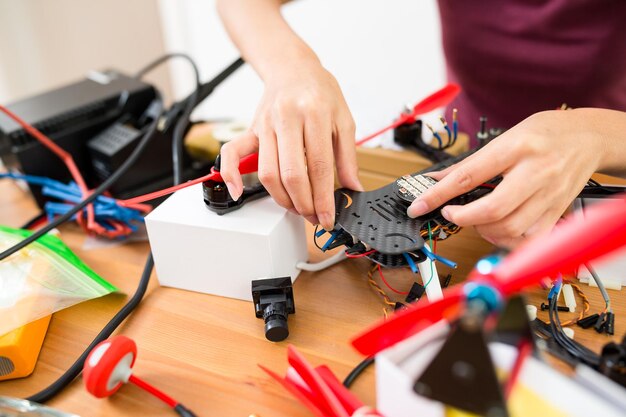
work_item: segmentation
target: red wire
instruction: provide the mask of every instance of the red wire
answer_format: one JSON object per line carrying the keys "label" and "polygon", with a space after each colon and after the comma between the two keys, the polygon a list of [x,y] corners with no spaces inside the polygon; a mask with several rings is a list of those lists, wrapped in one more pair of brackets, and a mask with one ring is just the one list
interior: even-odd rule
{"label": "red wire", "polygon": [[518,355],[516,359],[505,387],[505,398],[508,399],[516,382],[518,378],[523,364],[526,359],[530,354],[532,350],[532,345],[527,341],[523,341],[520,345]]}
{"label": "red wire", "polygon": [[373,249],[371,250],[363,253],[357,254],[348,254],[346,251],[346,257],[349,258],[353,259],[365,257],[375,252],[375,250]]}
{"label": "red wire", "polygon": [[[29,124],[5,107],[0,104],[0,110],[17,123],[27,132],[48,149],[61,159],[68,169],[71,175],[83,194],[83,198],[88,196],[89,192],[88,188],[82,176],[71,155],[60,147],[40,131]],[[93,207],[90,203],[86,208],[88,217],[88,228],[99,233],[106,232],[106,230],[96,223]]]}
{"label": "red wire", "polygon": [[121,206],[127,207],[148,201],[167,195],[184,188],[203,182],[216,178],[219,173],[212,171],[211,173],[199,178],[184,183],[151,193],[135,197],[130,199],[124,200],[118,200],[118,204]]}
{"label": "red wire", "polygon": [[479,186],[481,187],[489,188],[491,189],[495,189],[496,187],[496,185],[492,184],[484,183]]}
{"label": "red wire", "polygon": [[162,401],[172,408],[174,408],[180,403],[171,397],[156,388],[147,382],[137,377],[133,374],[130,375],[129,381],[148,392]]}
{"label": "red wire", "polygon": [[390,286],[390,285],[385,278],[382,271],[380,264],[377,264],[377,266],[381,279],[388,288],[392,291],[398,294],[402,295],[406,295],[410,292],[402,292],[397,290]]}

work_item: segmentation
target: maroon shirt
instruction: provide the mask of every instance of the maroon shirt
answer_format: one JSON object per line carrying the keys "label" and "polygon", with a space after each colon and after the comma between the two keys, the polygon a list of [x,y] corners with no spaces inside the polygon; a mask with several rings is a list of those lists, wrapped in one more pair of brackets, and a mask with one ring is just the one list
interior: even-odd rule
{"label": "maroon shirt", "polygon": [[488,116],[490,127],[509,128],[535,112],[558,108],[563,102],[572,107],[598,107],[626,111],[626,0],[439,0],[442,25],[443,44],[449,80],[460,84],[463,91],[451,106],[459,108],[459,129],[474,134],[478,128],[479,115]]}

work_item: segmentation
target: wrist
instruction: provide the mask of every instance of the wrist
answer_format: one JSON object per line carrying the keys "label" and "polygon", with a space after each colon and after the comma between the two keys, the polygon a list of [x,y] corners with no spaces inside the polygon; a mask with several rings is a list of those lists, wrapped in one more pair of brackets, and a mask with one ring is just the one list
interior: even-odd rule
{"label": "wrist", "polygon": [[286,79],[293,78],[294,75],[298,74],[314,72],[322,68],[321,62],[315,53],[306,45],[302,45],[279,50],[261,67],[257,70],[264,83],[269,84],[280,82]]}
{"label": "wrist", "polygon": [[574,124],[580,130],[580,134],[588,148],[582,148],[582,152],[593,152],[597,158],[597,163],[594,171],[614,175],[622,176],[626,175],[626,162],[624,158],[626,154],[626,143],[621,138],[622,133],[626,128],[626,113],[612,110],[593,108],[580,108],[569,111]]}

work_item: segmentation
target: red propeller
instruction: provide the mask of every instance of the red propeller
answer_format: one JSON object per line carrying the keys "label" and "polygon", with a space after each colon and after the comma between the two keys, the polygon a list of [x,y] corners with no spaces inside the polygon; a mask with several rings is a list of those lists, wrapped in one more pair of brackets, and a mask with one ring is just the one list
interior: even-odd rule
{"label": "red propeller", "polygon": [[[537,284],[546,277],[574,271],[577,266],[592,260],[600,258],[621,247],[626,245],[626,196],[597,204],[586,210],[584,217],[572,216],[558,225],[552,234],[530,240],[506,258],[489,275],[483,275],[475,270],[471,273],[468,280],[485,284],[494,287],[503,297],[508,297],[526,288]],[[467,284],[462,284],[445,291],[443,299],[430,303],[418,304],[396,314],[385,321],[378,323],[353,339],[352,344],[361,354],[372,355],[418,332],[428,325],[446,317],[446,313],[451,307],[460,305],[465,299],[464,291]]]}
{"label": "red propeller", "polygon": [[457,84],[449,83],[441,89],[433,93],[416,104],[411,113],[404,113],[395,121],[391,124],[363,138],[356,142],[357,146],[359,146],[387,131],[388,130],[393,129],[405,123],[411,123],[415,121],[417,116],[447,105],[460,93],[461,89]]}

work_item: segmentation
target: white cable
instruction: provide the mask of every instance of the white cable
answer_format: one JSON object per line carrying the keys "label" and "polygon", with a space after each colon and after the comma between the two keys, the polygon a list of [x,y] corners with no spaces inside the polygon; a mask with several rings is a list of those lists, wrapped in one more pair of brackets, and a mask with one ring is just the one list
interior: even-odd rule
{"label": "white cable", "polygon": [[342,249],[341,251],[322,261],[316,263],[300,262],[296,263],[296,268],[306,271],[317,272],[323,270],[340,262],[348,258],[345,253]]}
{"label": "white cable", "polygon": [[[436,265],[434,260],[430,260],[427,256],[427,259],[417,264],[423,283],[428,300],[432,302],[443,298],[443,294],[437,270]],[[423,250],[431,251],[428,245],[424,244]]]}

